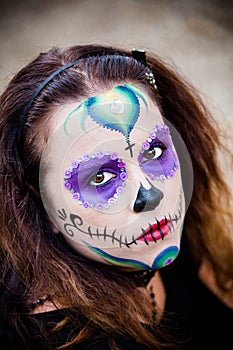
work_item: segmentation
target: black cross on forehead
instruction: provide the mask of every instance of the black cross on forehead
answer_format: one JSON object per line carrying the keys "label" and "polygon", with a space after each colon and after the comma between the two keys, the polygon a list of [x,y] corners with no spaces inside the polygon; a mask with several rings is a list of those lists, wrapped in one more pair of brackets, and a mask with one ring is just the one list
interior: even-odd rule
{"label": "black cross on forehead", "polygon": [[127,139],[127,143],[128,145],[125,149],[125,150],[129,150],[130,151],[130,155],[133,159],[133,152],[132,147],[135,146],[135,143],[131,144],[129,139],[128,141]]}

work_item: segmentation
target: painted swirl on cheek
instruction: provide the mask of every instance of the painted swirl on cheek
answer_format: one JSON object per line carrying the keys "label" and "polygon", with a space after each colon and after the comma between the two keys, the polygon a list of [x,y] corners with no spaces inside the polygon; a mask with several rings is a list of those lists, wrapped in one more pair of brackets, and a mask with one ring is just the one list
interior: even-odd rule
{"label": "painted swirl on cheek", "polygon": [[159,269],[168,265],[172,263],[178,255],[179,251],[178,247],[174,246],[171,246],[165,249],[155,258],[153,263],[152,266],[153,269]]}
{"label": "painted swirl on cheek", "polygon": [[90,249],[93,252],[103,259],[103,260],[112,265],[119,266],[127,268],[132,268],[140,270],[151,270],[151,269],[155,270],[166,266],[173,262],[174,260],[177,256],[179,252],[179,248],[175,246],[171,246],[165,249],[158,254],[151,265],[149,265],[137,260],[117,257],[109,254],[97,247],[95,247],[83,241]]}
{"label": "painted swirl on cheek", "polygon": [[100,210],[107,208],[111,205],[113,205],[119,194],[123,193],[127,176],[125,169],[125,164],[118,158],[116,153],[108,154],[103,154],[102,152],[98,152],[94,155],[85,154],[82,158],[72,162],[72,168],[66,171],[65,174],[64,184],[65,188],[71,191],[73,200],[74,199],[85,208],[93,208]]}
{"label": "painted swirl on cheek", "polygon": [[103,259],[108,263],[112,265],[125,267],[129,268],[133,268],[141,270],[146,269],[150,269],[150,266],[142,262],[132,259],[121,258],[111,255],[107,253],[101,249],[97,247],[95,247],[83,241],[90,249],[93,252]]}

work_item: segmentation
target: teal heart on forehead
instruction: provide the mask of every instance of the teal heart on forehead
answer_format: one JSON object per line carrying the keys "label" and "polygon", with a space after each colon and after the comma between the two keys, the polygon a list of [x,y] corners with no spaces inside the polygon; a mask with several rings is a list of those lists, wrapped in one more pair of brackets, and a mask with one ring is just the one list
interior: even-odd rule
{"label": "teal heart on forehead", "polygon": [[88,110],[88,114],[95,122],[104,127],[113,130],[119,131],[128,139],[131,132],[139,116],[140,112],[140,106],[138,98],[134,92],[129,87],[125,86],[117,86],[103,95],[99,95],[94,97],[90,97],[87,101],[86,105]]}

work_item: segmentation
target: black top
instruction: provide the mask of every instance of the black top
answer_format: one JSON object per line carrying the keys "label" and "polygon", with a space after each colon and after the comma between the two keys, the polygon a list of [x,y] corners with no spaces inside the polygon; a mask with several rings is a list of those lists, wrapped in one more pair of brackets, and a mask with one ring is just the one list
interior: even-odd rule
{"label": "black top", "polygon": [[233,310],[227,307],[204,286],[202,282],[198,279],[197,272],[194,268],[190,260],[190,255],[183,242],[181,250],[177,258],[172,264],[160,270],[161,276],[164,283],[167,295],[166,306],[166,311],[172,313],[169,318],[173,319],[174,323],[179,329],[183,329],[186,335],[190,334],[192,338],[183,349],[225,349],[233,347]]}
{"label": "black top", "polygon": [[[169,330],[176,338],[184,340],[191,336],[191,340],[185,343],[182,349],[186,350],[195,349],[211,349],[216,348],[223,349],[228,348],[227,344],[232,344],[233,318],[233,311],[223,305],[200,281],[197,277],[197,273],[192,267],[187,250],[183,246],[180,253],[174,262],[170,265],[160,270],[165,287],[167,296],[166,303],[166,309],[170,325]],[[28,324],[28,330],[30,334],[35,333],[40,335],[39,324],[46,324],[47,330],[51,329],[53,323],[63,319],[68,310],[64,309],[38,314],[30,315],[32,321],[37,320],[37,326],[30,321]],[[26,348],[7,322],[0,321],[0,349],[5,350],[14,349],[21,350]],[[67,339],[71,339],[72,335],[72,331],[74,327],[70,324],[62,332],[60,331],[53,337],[51,345],[46,344],[38,338],[34,338],[33,343],[29,345],[28,349],[41,350],[55,349],[55,347],[64,343]],[[99,337],[77,346],[73,349],[88,350],[110,350],[108,340],[106,336]],[[119,335],[115,337],[117,344],[121,350],[148,350],[147,348],[131,339]],[[4,306],[0,299],[0,311]]]}
{"label": "black top", "polygon": [[[33,336],[31,340],[27,342],[27,346],[23,344],[19,337],[12,330],[12,328],[6,325],[0,328],[0,350],[9,350],[13,349],[22,350],[28,349],[37,350],[50,350],[55,349],[59,346],[63,345],[66,341],[72,339],[73,335],[78,333],[77,325],[75,326],[70,323],[61,331],[56,332],[50,339],[49,343],[44,341],[38,337]],[[35,314],[31,317],[38,322],[38,325],[28,322],[28,328],[30,335],[35,334],[40,334],[39,326],[43,324],[46,325],[47,330],[51,329],[54,324],[64,319],[64,315],[68,314],[68,310],[64,309],[56,310],[39,314]],[[101,333],[99,336],[72,347],[73,350],[110,350],[108,339],[106,335],[101,336]],[[115,340],[120,349],[125,350],[150,350],[145,346],[131,339],[129,339],[120,335],[115,335]]]}

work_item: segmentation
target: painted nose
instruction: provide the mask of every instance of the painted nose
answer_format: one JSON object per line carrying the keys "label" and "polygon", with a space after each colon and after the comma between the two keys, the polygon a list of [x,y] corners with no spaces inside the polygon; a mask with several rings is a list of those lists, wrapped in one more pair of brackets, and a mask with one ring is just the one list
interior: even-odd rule
{"label": "painted nose", "polygon": [[140,187],[134,205],[133,210],[138,213],[138,212],[142,212],[154,210],[159,204],[163,197],[163,193],[158,189],[156,188],[150,183],[151,184],[151,188],[147,190],[147,189],[144,188],[142,184],[140,184]]}

